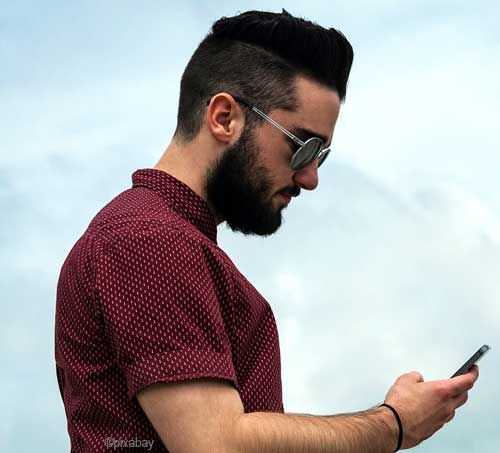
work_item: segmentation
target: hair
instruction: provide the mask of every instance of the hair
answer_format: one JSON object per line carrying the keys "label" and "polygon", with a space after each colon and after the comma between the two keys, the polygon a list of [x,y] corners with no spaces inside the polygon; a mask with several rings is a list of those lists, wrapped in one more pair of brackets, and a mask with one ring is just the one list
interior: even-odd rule
{"label": "hair", "polygon": [[[353,49],[346,37],[339,31],[333,28],[327,29],[313,22],[293,16],[283,9],[281,13],[258,11],[248,11],[233,17],[222,17],[213,24],[211,30],[201,42],[188,62],[181,79],[177,126],[174,136],[184,142],[192,141],[201,129],[208,100],[217,93],[227,92],[244,98],[266,113],[278,108],[293,111],[298,107],[294,81],[297,76],[305,76],[338,93],[341,103],[345,100],[347,83],[353,59]],[[246,126],[251,128],[263,121],[258,115],[246,114]]]}

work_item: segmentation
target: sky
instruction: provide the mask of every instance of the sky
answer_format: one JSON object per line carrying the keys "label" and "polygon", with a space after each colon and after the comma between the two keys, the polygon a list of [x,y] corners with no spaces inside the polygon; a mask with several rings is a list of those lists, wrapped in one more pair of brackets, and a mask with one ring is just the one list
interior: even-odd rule
{"label": "sky", "polygon": [[500,185],[500,138],[496,122],[500,116],[500,5],[492,1],[300,1],[136,2],[124,1],[8,2],[0,13],[0,208],[4,213],[0,225],[0,290],[3,295],[0,327],[0,448],[1,452],[70,451],[65,415],[56,380],[54,357],[54,324],[56,283],[62,263],[95,214],[114,197],[131,186],[131,174],[138,168],[153,168],[175,131],[180,77],[191,54],[216,19],[252,9],[288,12],[343,31],[354,47],[355,56],[347,93],[333,137],[332,155],[321,168],[318,189],[303,192],[284,211],[284,226],[269,238],[245,237],[219,225],[218,244],[271,304],[278,326],[281,350],[284,407],[287,412],[323,415],[364,410],[381,403],[397,376],[416,369],[428,380],[448,378],[485,342],[493,348],[479,364],[481,376],[453,420],[414,450],[428,453],[497,452],[500,447]]}

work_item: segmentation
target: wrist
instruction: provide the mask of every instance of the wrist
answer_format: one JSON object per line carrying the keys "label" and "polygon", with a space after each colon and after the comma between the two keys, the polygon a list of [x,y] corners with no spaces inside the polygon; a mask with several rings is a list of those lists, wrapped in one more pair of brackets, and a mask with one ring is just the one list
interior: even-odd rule
{"label": "wrist", "polygon": [[401,448],[403,437],[403,428],[402,424],[401,419],[397,410],[391,405],[384,402],[378,406],[378,407],[384,411],[384,421],[389,427],[391,431],[392,436],[395,440],[395,448],[394,452],[399,451]]}

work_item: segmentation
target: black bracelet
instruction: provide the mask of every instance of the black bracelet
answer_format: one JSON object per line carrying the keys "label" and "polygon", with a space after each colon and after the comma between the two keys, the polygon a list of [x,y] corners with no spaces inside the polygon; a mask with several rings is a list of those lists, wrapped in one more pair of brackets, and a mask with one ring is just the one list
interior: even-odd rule
{"label": "black bracelet", "polygon": [[380,407],[385,406],[389,408],[394,414],[396,418],[399,428],[399,434],[397,447],[395,451],[396,452],[399,450],[402,444],[403,436],[403,429],[400,417],[396,410],[391,406],[385,403],[384,403],[379,406]]}

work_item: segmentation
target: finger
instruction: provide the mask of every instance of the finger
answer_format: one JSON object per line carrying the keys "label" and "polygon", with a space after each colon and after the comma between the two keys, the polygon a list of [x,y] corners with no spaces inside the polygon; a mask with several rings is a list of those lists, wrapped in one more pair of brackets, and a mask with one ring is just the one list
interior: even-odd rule
{"label": "finger", "polygon": [[452,401],[455,408],[456,409],[460,407],[466,403],[468,399],[468,392],[464,392],[456,397],[452,398]]}
{"label": "finger", "polygon": [[475,364],[466,374],[454,377],[449,379],[449,381],[451,384],[451,393],[453,397],[457,396],[465,391],[471,389],[474,383],[478,377],[478,368]]}
{"label": "finger", "polygon": [[445,419],[443,423],[447,423],[452,420],[455,416],[455,411],[456,410],[452,411],[450,415]]}
{"label": "finger", "polygon": [[474,364],[468,371],[463,374],[451,378],[449,379],[456,380],[460,380],[465,378],[470,379],[477,380],[477,379],[479,375],[479,370],[478,366]]}

